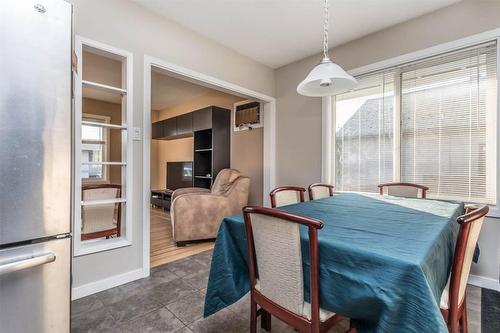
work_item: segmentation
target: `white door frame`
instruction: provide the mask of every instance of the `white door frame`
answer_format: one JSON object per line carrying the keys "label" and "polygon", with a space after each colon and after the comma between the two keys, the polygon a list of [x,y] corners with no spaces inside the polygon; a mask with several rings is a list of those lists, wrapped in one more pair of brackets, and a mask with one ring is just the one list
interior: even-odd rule
{"label": "white door frame", "polygon": [[212,87],[219,90],[260,100],[264,102],[264,135],[263,178],[263,201],[264,205],[269,205],[269,199],[267,194],[275,187],[276,181],[276,99],[272,97],[208,75],[147,55],[144,55],[144,91],[143,126],[144,130],[143,137],[143,268],[144,276],[149,276],[150,266],[150,201],[151,189],[150,184],[151,130],[151,73],[152,67],[156,67],[168,72],[174,76],[190,81],[194,81]]}

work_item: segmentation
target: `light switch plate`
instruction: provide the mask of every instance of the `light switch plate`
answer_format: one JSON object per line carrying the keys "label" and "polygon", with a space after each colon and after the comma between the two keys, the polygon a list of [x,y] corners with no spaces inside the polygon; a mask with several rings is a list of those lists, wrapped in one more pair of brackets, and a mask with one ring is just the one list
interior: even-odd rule
{"label": "light switch plate", "polygon": [[142,140],[142,137],[141,128],[137,127],[133,127],[133,140],[138,141]]}

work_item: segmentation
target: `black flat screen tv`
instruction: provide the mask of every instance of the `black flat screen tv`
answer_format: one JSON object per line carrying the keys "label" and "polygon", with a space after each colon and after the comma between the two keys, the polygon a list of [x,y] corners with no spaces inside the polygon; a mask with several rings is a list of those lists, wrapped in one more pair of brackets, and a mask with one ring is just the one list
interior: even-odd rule
{"label": "black flat screen tv", "polygon": [[175,190],[180,188],[193,187],[193,161],[184,161],[182,162],[167,162],[167,180],[166,178],[167,189],[171,190]]}

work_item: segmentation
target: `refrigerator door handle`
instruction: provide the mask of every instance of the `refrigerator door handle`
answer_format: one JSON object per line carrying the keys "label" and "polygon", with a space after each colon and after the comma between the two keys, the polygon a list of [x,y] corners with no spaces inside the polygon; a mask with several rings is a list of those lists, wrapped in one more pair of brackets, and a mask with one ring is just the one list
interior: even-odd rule
{"label": "refrigerator door handle", "polygon": [[42,265],[48,263],[55,262],[56,258],[55,254],[50,252],[42,255],[9,263],[0,265],[0,275],[6,274]]}

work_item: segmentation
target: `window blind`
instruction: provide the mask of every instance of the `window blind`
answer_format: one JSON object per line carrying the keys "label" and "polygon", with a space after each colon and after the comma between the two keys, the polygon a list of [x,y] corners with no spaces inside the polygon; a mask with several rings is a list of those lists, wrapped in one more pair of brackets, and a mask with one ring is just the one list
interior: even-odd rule
{"label": "window blind", "polygon": [[401,78],[401,139],[400,143],[401,155],[401,181],[423,184],[429,187],[429,197],[496,204],[496,171],[497,63],[496,44],[488,44],[400,68]]}
{"label": "window blind", "polygon": [[358,79],[358,84],[355,90],[336,96],[334,105],[335,109],[335,185],[337,190],[346,191],[375,192],[379,183],[392,180],[393,176],[393,121],[394,99],[394,73],[389,72],[372,75]]}

